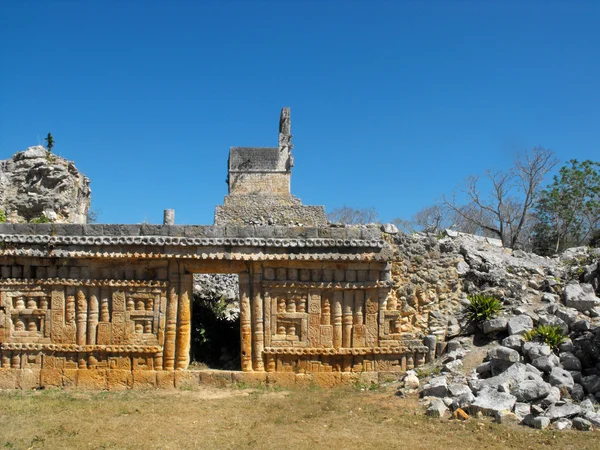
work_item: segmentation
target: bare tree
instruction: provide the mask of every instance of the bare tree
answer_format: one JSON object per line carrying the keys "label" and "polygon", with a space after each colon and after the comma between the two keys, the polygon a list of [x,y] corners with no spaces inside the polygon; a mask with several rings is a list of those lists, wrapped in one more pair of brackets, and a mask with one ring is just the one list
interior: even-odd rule
{"label": "bare tree", "polygon": [[444,196],[442,200],[443,205],[467,222],[501,240],[505,246],[514,247],[519,243],[528,220],[531,216],[529,212],[535,202],[541,184],[545,176],[557,163],[553,151],[540,147],[535,147],[530,151],[526,151],[516,158],[511,169],[506,172],[491,170],[485,171],[485,181],[489,184],[489,188],[484,194],[480,177],[474,176],[468,176],[465,187],[461,190],[466,197],[466,202],[460,203],[455,192],[450,199]]}
{"label": "bare tree", "polygon": [[444,229],[449,228],[452,224],[451,217],[449,217],[448,211],[441,205],[431,205],[433,206],[426,207],[418,211],[412,218],[412,222],[416,230],[431,233],[438,233]]}
{"label": "bare tree", "polygon": [[340,208],[335,209],[328,213],[327,216],[328,220],[335,223],[350,224],[364,224],[373,223],[378,221],[378,214],[374,207],[369,208],[355,209],[345,205]]}

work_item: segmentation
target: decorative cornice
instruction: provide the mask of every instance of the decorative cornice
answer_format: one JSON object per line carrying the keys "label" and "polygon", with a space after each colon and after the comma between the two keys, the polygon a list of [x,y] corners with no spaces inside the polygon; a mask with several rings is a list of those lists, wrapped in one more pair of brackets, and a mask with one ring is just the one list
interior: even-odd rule
{"label": "decorative cornice", "polygon": [[263,352],[267,355],[322,355],[326,356],[349,355],[356,355],[360,356],[373,354],[376,355],[380,354],[385,355],[401,355],[407,353],[426,353],[430,350],[424,345],[413,345],[388,347],[353,348],[311,348],[289,347],[266,347]]}
{"label": "decorative cornice", "polygon": [[371,248],[382,248],[387,244],[382,240],[308,238],[304,239],[288,238],[201,238],[158,236],[62,236],[40,235],[22,235],[2,234],[0,238],[0,242],[8,244],[53,245],[75,245],[98,246],[123,245],[168,246],[185,246],[208,247],[220,246],[259,247],[302,248],[306,247]]}
{"label": "decorative cornice", "polygon": [[162,346],[134,345],[87,345],[65,344],[51,344],[29,343],[5,343],[0,344],[0,349],[4,350],[19,351],[31,351],[70,352],[90,353],[91,352],[122,353],[155,353],[162,352]]}
{"label": "decorative cornice", "polygon": [[0,249],[0,256],[48,257],[77,258],[148,259],[174,259],[213,260],[265,261],[389,261],[388,257],[379,253],[370,252],[364,253],[266,253],[205,252],[196,251],[195,253],[185,252],[170,253],[156,252],[115,252],[81,251],[58,249],[32,249],[28,248],[10,249]]}
{"label": "decorative cornice", "polygon": [[381,281],[349,282],[313,282],[291,281],[263,281],[262,286],[272,288],[297,289],[319,289],[342,290],[371,289],[392,287],[394,282],[388,281]]}
{"label": "decorative cornice", "polygon": [[110,279],[78,279],[56,278],[32,279],[22,279],[8,278],[6,279],[0,279],[0,286],[16,286],[39,285],[58,285],[96,287],[137,287],[160,288],[166,288],[169,282],[163,281],[118,280]]}

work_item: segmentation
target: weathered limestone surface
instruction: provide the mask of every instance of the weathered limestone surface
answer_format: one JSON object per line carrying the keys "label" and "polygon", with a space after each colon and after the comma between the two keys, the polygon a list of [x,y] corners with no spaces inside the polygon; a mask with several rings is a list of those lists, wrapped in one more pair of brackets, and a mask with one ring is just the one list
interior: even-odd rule
{"label": "weathered limestone surface", "polygon": [[86,223],[90,202],[91,191],[89,186],[90,181],[76,169],[73,163],[59,156],[49,153],[43,146],[36,146],[17,153],[7,160],[0,161],[0,207],[6,214],[8,222],[25,222],[43,217],[51,222],[60,223]]}

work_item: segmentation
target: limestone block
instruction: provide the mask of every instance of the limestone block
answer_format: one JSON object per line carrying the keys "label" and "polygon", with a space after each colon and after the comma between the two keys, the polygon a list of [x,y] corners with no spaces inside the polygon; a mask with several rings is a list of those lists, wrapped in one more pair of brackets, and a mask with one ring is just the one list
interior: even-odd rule
{"label": "limestone block", "polygon": [[581,407],[572,403],[567,402],[561,405],[556,404],[549,407],[543,415],[551,420],[555,420],[561,418],[569,418],[577,415],[581,413]]}
{"label": "limestone block", "polygon": [[379,383],[379,376],[377,372],[362,372],[358,374],[358,382],[364,385],[375,385]]}
{"label": "limestone block", "polygon": [[130,370],[112,369],[107,372],[107,386],[109,391],[121,391],[126,390],[132,388],[133,384],[133,375]]}
{"label": "limestone block", "polygon": [[514,386],[510,393],[516,396],[519,402],[527,402],[540,399],[546,397],[550,393],[551,387],[549,384],[539,380],[525,380]]}
{"label": "limestone block", "polygon": [[477,397],[470,407],[472,414],[481,411],[485,414],[489,415],[493,415],[497,412],[503,410],[512,411],[517,399],[515,396],[506,393],[495,391],[490,389],[486,389],[479,392]]}
{"label": "limestone block", "polygon": [[267,372],[232,372],[232,380],[234,384],[241,385],[245,385],[251,387],[255,387],[266,386],[267,382]]}
{"label": "limestone block", "polygon": [[[156,371],[157,383],[157,388],[162,389],[173,389],[175,386],[176,380],[175,382],[176,375],[176,371],[161,371]],[[179,373],[188,375],[186,374],[190,372],[178,371]]]}
{"label": "limestone block", "polygon": [[41,368],[40,380],[41,388],[63,387],[62,376],[62,372],[60,369],[52,368]]}
{"label": "limestone block", "polygon": [[41,369],[22,369],[20,372],[19,383],[19,387],[24,390],[36,389],[40,388],[41,383],[40,376]]}
{"label": "limestone block", "polygon": [[534,418],[530,421],[530,425],[534,428],[539,429],[543,429],[547,428],[550,424],[550,419],[546,417],[540,416]]}
{"label": "limestone block", "polygon": [[133,389],[155,389],[157,384],[157,378],[156,371],[150,370],[136,370],[132,371],[133,377]]}
{"label": "limestone block", "polygon": [[341,382],[341,374],[334,372],[328,373],[321,372],[313,374],[313,379],[315,384],[324,388],[329,388],[333,387],[337,385]]}
{"label": "limestone block", "polygon": [[18,389],[20,380],[20,369],[12,369],[8,368],[6,369],[2,368],[0,371],[0,389]]}
{"label": "limestone block", "polygon": [[507,329],[508,323],[507,319],[503,317],[499,317],[501,318],[496,318],[487,320],[482,323],[483,332],[486,334],[503,331]]}
{"label": "limestone block", "polygon": [[107,375],[105,369],[78,369],[77,372],[77,388],[84,390],[105,390],[108,388],[107,381]]}
{"label": "limestone block", "polygon": [[508,319],[508,335],[521,335],[533,328],[533,321],[530,316],[524,315],[513,316]]}
{"label": "limestone block", "polygon": [[440,418],[444,416],[448,410],[448,409],[442,400],[435,397],[431,399],[431,403],[427,409],[425,414],[430,417],[436,418]]}
{"label": "limestone block", "polygon": [[206,384],[218,386],[223,387],[227,386],[231,386],[232,382],[232,373],[229,371],[204,370],[199,372],[199,380],[200,384]]}
{"label": "limestone block", "polygon": [[63,369],[62,374],[62,386],[65,388],[76,388],[77,384],[77,373],[78,369],[74,369],[68,368],[70,369]]}
{"label": "limestone block", "polygon": [[431,379],[423,388],[421,394],[424,397],[432,396],[433,397],[446,397],[448,394],[448,387],[447,382],[445,376],[439,376]]}
{"label": "limestone block", "polygon": [[267,386],[275,386],[287,388],[288,387],[294,387],[296,382],[296,374],[292,372],[282,372],[278,373],[267,373]]}
{"label": "limestone block", "polygon": [[588,431],[590,430],[592,426],[591,422],[581,417],[576,417],[576,418],[572,420],[572,426],[576,429],[582,431]]}
{"label": "limestone block", "polygon": [[296,387],[301,389],[306,388],[308,388],[315,384],[314,378],[312,373],[304,373],[302,374],[297,374],[296,377],[295,385]]}

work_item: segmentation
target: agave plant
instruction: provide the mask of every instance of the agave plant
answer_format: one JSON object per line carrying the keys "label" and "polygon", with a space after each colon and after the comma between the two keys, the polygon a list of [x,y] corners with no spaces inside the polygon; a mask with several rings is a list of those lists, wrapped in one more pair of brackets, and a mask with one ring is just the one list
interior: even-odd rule
{"label": "agave plant", "polygon": [[472,322],[479,323],[494,317],[502,310],[502,304],[498,299],[492,296],[483,294],[478,294],[467,297],[470,303],[467,309],[467,319]]}
{"label": "agave plant", "polygon": [[567,337],[562,331],[560,327],[555,325],[539,325],[534,329],[526,332],[524,335],[525,340],[530,341],[536,340],[542,342],[546,344],[554,350],[555,350],[565,341]]}

